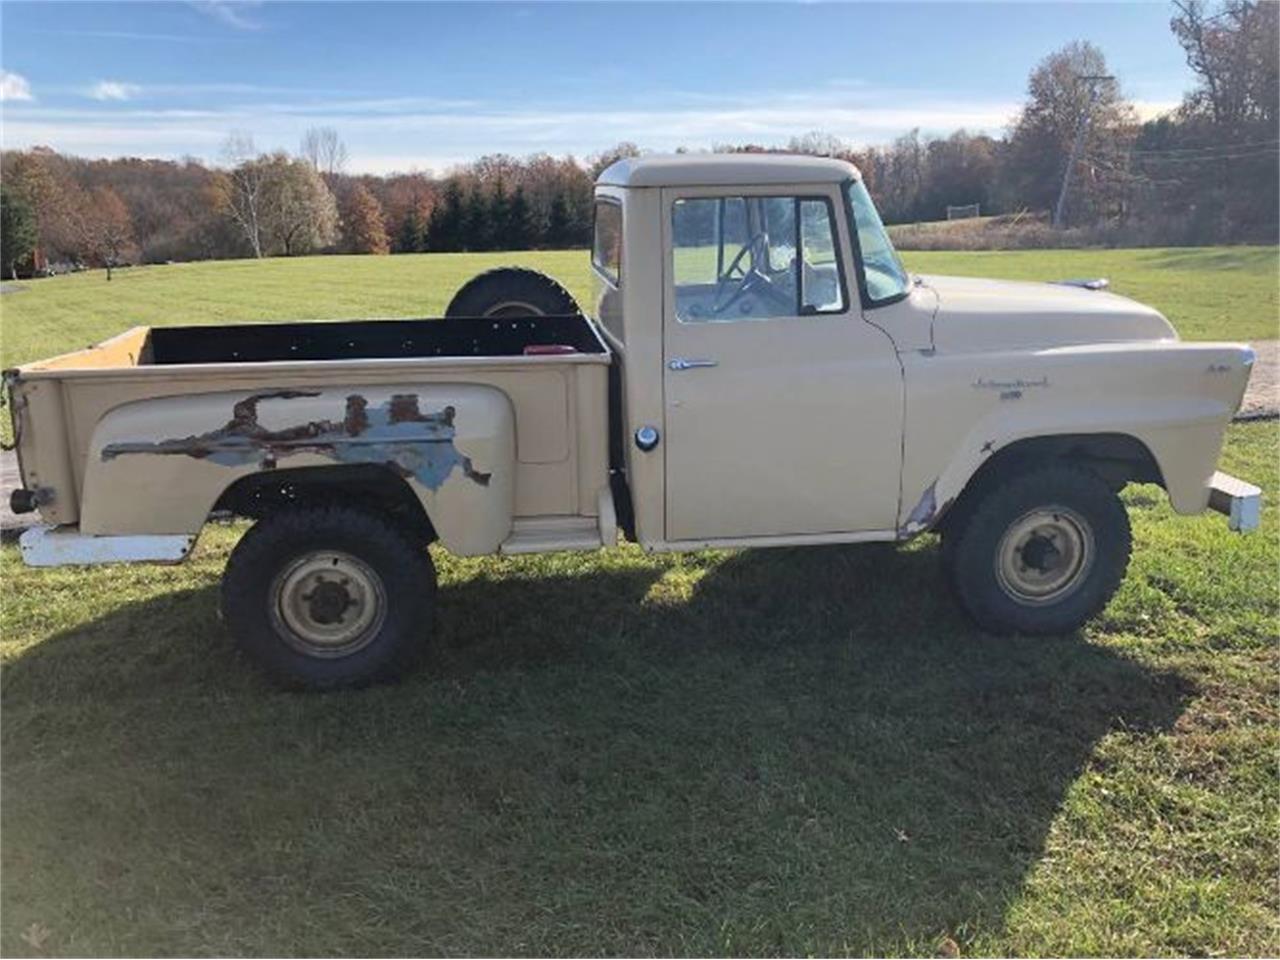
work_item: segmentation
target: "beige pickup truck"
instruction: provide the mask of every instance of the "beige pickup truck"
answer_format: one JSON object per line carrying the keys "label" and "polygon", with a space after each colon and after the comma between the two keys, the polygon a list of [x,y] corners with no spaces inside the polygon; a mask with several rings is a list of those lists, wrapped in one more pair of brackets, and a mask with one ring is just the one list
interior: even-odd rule
{"label": "beige pickup truck", "polygon": [[1182,343],[1158,311],[1105,291],[1105,282],[1019,283],[908,274],[895,254],[856,168],[840,161],[782,156],[710,155],[625,159],[604,171],[596,186],[593,267],[598,293],[590,318],[556,282],[531,271],[505,268],[478,276],[458,292],[443,319],[136,328],[93,348],[21,367],[6,374],[24,486],[11,504],[46,521],[21,537],[22,556],[31,565],[183,560],[211,515],[255,520],[232,554],[222,585],[222,614],[237,642],[280,680],[322,688],[364,682],[405,668],[431,634],[434,578],[428,543],[462,555],[598,549],[625,537],[653,550],[899,541],[934,530],[958,601],[983,629],[1032,633],[1071,632],[1100,610],[1124,577],[1132,540],[1118,491],[1129,481],[1161,484],[1179,514],[1217,508],[1241,531],[1258,524],[1258,489],[1215,471],[1225,430],[1244,393],[1254,354],[1241,343]]}

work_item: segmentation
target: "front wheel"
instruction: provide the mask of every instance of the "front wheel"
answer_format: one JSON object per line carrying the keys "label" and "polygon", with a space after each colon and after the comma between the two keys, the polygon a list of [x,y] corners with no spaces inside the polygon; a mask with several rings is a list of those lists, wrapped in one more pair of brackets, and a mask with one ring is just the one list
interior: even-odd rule
{"label": "front wheel", "polygon": [[428,552],[379,513],[339,506],[309,508],[287,508],[268,515],[246,533],[230,557],[222,582],[221,601],[222,616],[242,649],[278,681],[286,685],[323,689],[354,686],[396,675],[413,665],[431,628],[436,575]]}
{"label": "front wheel", "polygon": [[979,626],[996,633],[1057,634],[1073,632],[1105,607],[1125,575],[1131,550],[1131,530],[1124,506],[1103,480],[1085,468],[1060,463],[1021,473],[989,487],[944,537],[944,563],[960,603]]}

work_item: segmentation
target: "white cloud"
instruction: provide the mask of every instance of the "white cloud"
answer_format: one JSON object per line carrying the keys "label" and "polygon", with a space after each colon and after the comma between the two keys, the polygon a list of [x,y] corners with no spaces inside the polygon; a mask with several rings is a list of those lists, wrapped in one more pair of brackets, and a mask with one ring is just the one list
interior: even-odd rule
{"label": "white cloud", "polygon": [[0,70],[0,101],[30,101],[34,99],[28,81],[22,76],[16,73],[5,70]]}
{"label": "white cloud", "polygon": [[137,85],[118,81],[104,80],[96,84],[87,91],[87,95],[93,99],[101,101],[124,101],[132,99],[140,93],[142,88]]}
{"label": "white cloud", "polygon": [[1181,100],[1165,101],[1133,100],[1132,105],[1140,121],[1145,122],[1176,110],[1181,104]]}
{"label": "white cloud", "polygon": [[258,0],[192,0],[192,6],[196,9],[225,25],[241,30],[256,30],[261,28],[261,23],[245,15],[245,11],[259,5]]}
{"label": "white cloud", "polygon": [[[491,102],[408,97],[277,97],[265,102],[243,102],[211,108],[152,109],[127,106],[108,111],[31,106],[7,112],[3,132],[4,146],[14,148],[43,144],[82,155],[179,157],[191,153],[217,160],[217,147],[233,129],[253,131],[264,149],[294,149],[308,126],[332,126],[340,132],[350,151],[352,172],[379,172],[416,167],[440,169],[489,153],[576,155],[580,158],[627,139],[652,150],[704,149],[718,143],[746,141],[778,146],[813,129],[828,132],[855,146],[885,143],[917,126],[926,134],[947,134],[958,128],[999,133],[1019,108],[1016,101],[948,98],[920,91],[773,91],[752,96],[686,97],[676,92],[589,107],[548,104],[517,107]],[[149,99],[161,88],[146,87]]]}

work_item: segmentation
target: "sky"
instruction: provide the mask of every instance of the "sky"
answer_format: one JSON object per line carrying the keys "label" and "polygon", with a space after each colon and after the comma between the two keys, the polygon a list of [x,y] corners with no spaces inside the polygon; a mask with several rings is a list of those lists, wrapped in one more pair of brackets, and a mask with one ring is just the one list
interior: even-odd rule
{"label": "sky", "polygon": [[705,149],[719,142],[782,145],[791,137],[818,129],[858,146],[883,143],[917,126],[925,134],[1003,130],[1025,97],[1027,74],[1043,56],[1073,39],[1087,39],[1101,47],[1124,92],[1146,116],[1174,107],[1192,80],[1170,29],[1167,3],[551,3],[329,3],[193,1],[124,3],[0,2],[0,141],[6,150],[41,145],[81,156],[183,157],[218,162],[229,132],[250,133],[259,149],[295,149],[307,127],[333,126],[349,148],[349,172],[436,171],[491,153],[588,156],[626,139],[650,150]]}

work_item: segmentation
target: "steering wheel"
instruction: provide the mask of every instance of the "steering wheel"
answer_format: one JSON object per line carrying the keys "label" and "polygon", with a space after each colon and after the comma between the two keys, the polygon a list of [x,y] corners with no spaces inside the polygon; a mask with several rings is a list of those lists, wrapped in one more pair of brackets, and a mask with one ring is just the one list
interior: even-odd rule
{"label": "steering wheel", "polygon": [[[755,264],[767,246],[767,235],[762,232],[753,236],[736,254],[718,281],[710,310],[715,314],[722,313],[736,302],[759,282],[770,283],[769,279],[759,271]],[[751,260],[750,266],[743,268],[743,261],[750,254]],[[741,270],[740,278],[734,276]],[[736,286],[731,287],[736,280]]]}

